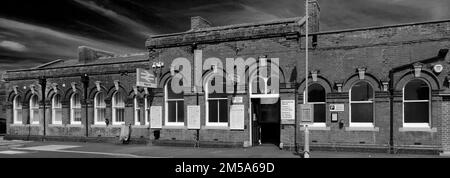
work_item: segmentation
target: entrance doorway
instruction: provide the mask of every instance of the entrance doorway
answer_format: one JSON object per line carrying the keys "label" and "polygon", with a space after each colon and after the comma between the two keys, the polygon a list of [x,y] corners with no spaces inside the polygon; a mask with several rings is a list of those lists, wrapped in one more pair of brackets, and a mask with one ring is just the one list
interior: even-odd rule
{"label": "entrance doorway", "polygon": [[280,103],[279,98],[251,98],[252,114],[252,137],[253,145],[267,144],[273,144],[278,145],[280,142]]}

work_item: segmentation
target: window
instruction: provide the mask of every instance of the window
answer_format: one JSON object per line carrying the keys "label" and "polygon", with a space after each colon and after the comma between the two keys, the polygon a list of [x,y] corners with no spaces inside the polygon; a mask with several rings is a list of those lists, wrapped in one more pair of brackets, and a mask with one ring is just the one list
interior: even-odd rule
{"label": "window", "polygon": [[139,102],[138,104],[138,99],[136,96],[134,99],[134,111],[135,125],[141,125],[140,111]]}
{"label": "window", "polygon": [[103,93],[101,92],[100,92],[96,94],[94,98],[94,115],[95,119],[94,123],[97,125],[105,125],[105,124],[106,104],[104,100],[105,100],[105,97]]}
{"label": "window", "polygon": [[74,93],[73,95],[72,93],[70,105],[71,109],[70,112],[71,124],[81,124],[81,110],[80,95],[76,93]]}
{"label": "window", "polygon": [[62,109],[61,98],[59,94],[55,94],[52,99],[52,124],[62,124]]}
{"label": "window", "polygon": [[[226,93],[217,93],[215,91],[211,93],[208,89],[208,85],[207,83],[205,87],[206,109],[206,117],[207,115],[206,121],[207,119],[206,125],[211,126],[228,126],[228,101]],[[210,82],[214,85],[215,81],[214,79]],[[225,92],[225,84],[223,84],[224,88],[223,91]]]}
{"label": "window", "polygon": [[22,124],[22,108],[21,97],[17,95],[17,96],[14,97],[13,102],[13,112],[14,124]]}
{"label": "window", "polygon": [[429,118],[430,112],[430,89],[428,84],[422,80],[418,79],[414,79],[406,84],[404,88],[403,95],[403,127],[430,127],[429,122],[430,124]]}
{"label": "window", "polygon": [[308,88],[308,103],[313,105],[314,109],[314,121],[313,126],[321,126],[325,127],[326,125],[326,98],[326,93],[324,88],[319,84],[311,84]]}
{"label": "window", "polygon": [[125,106],[124,99],[123,95],[119,92],[115,92],[112,98],[112,120],[113,120],[112,124],[117,125],[123,124],[125,123],[124,116]]}
{"label": "window", "polygon": [[32,95],[30,99],[30,123],[33,124],[39,124],[39,106],[38,99],[37,95]]}
{"label": "window", "polygon": [[373,108],[374,92],[370,84],[366,82],[362,81],[357,83],[351,88],[350,93],[350,126],[374,127],[373,126]]}
{"label": "window", "polygon": [[144,102],[145,112],[145,125],[148,125],[150,122],[150,102],[148,98],[147,97],[146,95]]}
{"label": "window", "polygon": [[179,93],[174,93],[171,87],[171,81],[168,81],[168,82],[165,87],[165,111],[166,125],[179,126],[184,126],[184,105],[183,92]]}

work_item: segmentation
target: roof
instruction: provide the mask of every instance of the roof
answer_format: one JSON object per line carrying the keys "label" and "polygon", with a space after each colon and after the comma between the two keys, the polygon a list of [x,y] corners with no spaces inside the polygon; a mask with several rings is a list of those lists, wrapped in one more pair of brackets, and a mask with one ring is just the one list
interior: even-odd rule
{"label": "roof", "polygon": [[119,55],[112,57],[102,57],[95,60],[90,61],[86,63],[80,63],[78,59],[68,59],[64,60],[60,59],[49,62],[36,67],[31,68],[27,69],[24,69],[10,70],[6,72],[32,71],[30,70],[52,69],[58,68],[73,67],[78,67],[87,66],[98,65],[113,64],[120,63],[139,62],[148,60],[148,54],[146,51],[145,53],[141,53],[129,54]]}

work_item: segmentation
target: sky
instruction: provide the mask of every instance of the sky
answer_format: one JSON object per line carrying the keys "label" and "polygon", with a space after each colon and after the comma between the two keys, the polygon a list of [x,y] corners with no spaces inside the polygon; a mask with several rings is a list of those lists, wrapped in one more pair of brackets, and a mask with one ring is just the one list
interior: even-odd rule
{"label": "sky", "polygon": [[[190,27],[190,16],[201,16],[209,21],[215,26],[254,22],[260,22],[292,17],[304,16],[304,0],[38,0],[2,0],[0,8],[0,72],[7,70],[29,68],[58,59],[77,59],[77,46],[85,45],[120,54],[145,52],[145,40],[151,35],[188,31]],[[325,31],[385,25],[446,19],[450,19],[450,0],[319,0],[320,8],[320,30]]]}

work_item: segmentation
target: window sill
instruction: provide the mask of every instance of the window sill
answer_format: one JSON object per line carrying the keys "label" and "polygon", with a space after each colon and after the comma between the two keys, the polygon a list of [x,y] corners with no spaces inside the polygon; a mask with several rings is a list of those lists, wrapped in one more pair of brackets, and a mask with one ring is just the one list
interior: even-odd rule
{"label": "window sill", "polygon": [[48,127],[64,127],[64,125],[60,124],[49,124]]}
{"label": "window sill", "polygon": [[108,127],[116,128],[120,128],[123,126],[121,125],[107,125],[109,126],[105,125],[91,125],[91,128],[110,128]]}
{"label": "window sill", "polygon": [[132,128],[149,128],[149,125],[132,125]]}
{"label": "window sill", "polygon": [[345,131],[366,131],[379,132],[379,127],[358,127],[352,126],[354,127],[345,127]]}
{"label": "window sill", "polygon": [[21,123],[13,123],[15,124],[10,124],[10,126],[27,126]]}
{"label": "window sill", "polygon": [[428,127],[401,127],[400,129],[399,127],[399,132],[428,132],[433,133],[437,132],[437,128],[436,127],[432,128]]}
{"label": "window sill", "polygon": [[183,125],[184,126],[178,126],[166,125],[161,127],[163,128],[161,129],[187,129],[187,127]]}
{"label": "window sill", "polygon": [[201,129],[210,130],[229,130],[231,129],[227,126],[202,126]]}
{"label": "window sill", "polygon": [[68,124],[65,126],[70,127],[84,127],[84,125],[80,124]]}
{"label": "window sill", "polygon": [[[331,130],[330,127],[318,126],[308,126],[308,130],[318,130],[325,131],[329,131]],[[305,129],[305,127],[300,127],[300,131],[304,131]]]}

